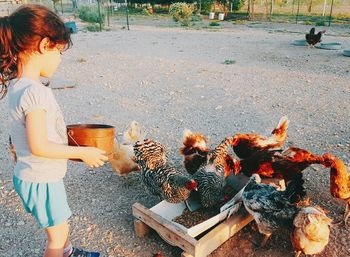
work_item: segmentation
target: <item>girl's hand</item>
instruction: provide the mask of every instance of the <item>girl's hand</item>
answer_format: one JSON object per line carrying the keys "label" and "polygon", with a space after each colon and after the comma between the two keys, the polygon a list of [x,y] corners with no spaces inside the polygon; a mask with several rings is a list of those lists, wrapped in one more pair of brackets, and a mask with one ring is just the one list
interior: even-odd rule
{"label": "girl's hand", "polygon": [[81,157],[82,161],[86,163],[89,167],[94,168],[96,168],[101,166],[105,163],[103,162],[108,160],[108,158],[105,154],[105,151],[99,149],[94,147],[81,147],[82,152]]}

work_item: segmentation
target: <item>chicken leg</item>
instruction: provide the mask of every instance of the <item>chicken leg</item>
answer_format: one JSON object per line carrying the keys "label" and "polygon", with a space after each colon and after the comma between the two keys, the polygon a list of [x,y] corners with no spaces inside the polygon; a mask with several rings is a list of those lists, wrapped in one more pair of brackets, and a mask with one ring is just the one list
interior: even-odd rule
{"label": "chicken leg", "polygon": [[261,242],[260,245],[261,248],[266,246],[267,243],[272,234],[271,233],[269,234],[264,234],[264,237]]}
{"label": "chicken leg", "polygon": [[344,214],[344,219],[345,225],[348,225],[347,221],[350,216],[350,197],[348,200],[347,198],[346,206]]}
{"label": "chicken leg", "polygon": [[295,257],[299,257],[300,256],[302,252],[301,251],[297,251],[295,254]]}

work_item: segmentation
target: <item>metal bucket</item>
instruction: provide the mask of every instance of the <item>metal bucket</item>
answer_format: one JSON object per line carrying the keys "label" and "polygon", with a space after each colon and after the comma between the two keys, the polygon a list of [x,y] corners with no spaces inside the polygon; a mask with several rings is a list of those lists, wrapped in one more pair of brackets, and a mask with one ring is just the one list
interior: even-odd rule
{"label": "metal bucket", "polygon": [[[100,149],[106,151],[106,154],[109,158],[112,157],[114,149],[114,134],[115,136],[114,126],[107,125],[101,124],[73,124],[73,125],[67,125],[68,145],[73,146],[86,146],[95,147]],[[72,160],[78,161],[82,161],[74,159]]]}

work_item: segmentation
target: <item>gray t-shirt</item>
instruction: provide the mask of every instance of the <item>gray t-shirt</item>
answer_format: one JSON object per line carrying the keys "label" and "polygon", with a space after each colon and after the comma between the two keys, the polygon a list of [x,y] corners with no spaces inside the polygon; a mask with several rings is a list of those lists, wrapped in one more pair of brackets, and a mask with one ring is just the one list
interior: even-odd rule
{"label": "gray t-shirt", "polygon": [[9,101],[10,117],[10,132],[11,138],[17,153],[18,160],[14,168],[14,175],[20,179],[29,182],[43,183],[50,182],[56,182],[63,178],[67,170],[67,159],[53,159],[45,158],[33,155],[29,148],[27,137],[25,119],[27,114],[36,109],[42,109],[46,111],[48,140],[58,144],[67,144],[66,128],[62,114],[53,94],[51,89],[38,82],[28,78],[21,78],[10,81],[8,96]]}

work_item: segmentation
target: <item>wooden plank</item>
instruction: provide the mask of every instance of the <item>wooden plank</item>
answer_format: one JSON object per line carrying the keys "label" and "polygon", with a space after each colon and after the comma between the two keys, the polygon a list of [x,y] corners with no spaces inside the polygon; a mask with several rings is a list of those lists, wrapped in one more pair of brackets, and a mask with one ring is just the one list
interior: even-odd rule
{"label": "wooden plank", "polygon": [[181,257],[194,257],[194,256],[185,252],[182,252]]}
{"label": "wooden plank", "polygon": [[159,215],[151,211],[139,203],[135,203],[132,207],[133,212],[133,216],[142,221],[149,226],[155,230],[165,241],[182,249],[186,252],[193,255],[195,254],[195,249],[198,242],[196,239],[184,233],[173,224]]}
{"label": "wooden plank", "polygon": [[244,210],[241,210],[227,220],[222,223],[216,227],[200,239],[199,239],[195,249],[195,257],[204,257],[208,255],[239,231],[250,222],[253,220],[253,216],[248,213]]}

